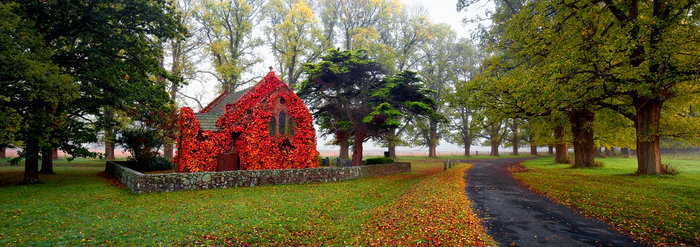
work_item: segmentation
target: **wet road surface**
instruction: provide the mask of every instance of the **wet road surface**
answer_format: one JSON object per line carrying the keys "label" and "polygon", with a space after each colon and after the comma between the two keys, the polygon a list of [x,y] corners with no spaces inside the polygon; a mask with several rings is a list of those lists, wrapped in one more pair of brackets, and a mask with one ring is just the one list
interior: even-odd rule
{"label": "wet road surface", "polygon": [[617,231],[613,230],[606,224],[596,219],[586,217],[576,213],[571,209],[532,192],[524,187],[507,173],[505,166],[510,163],[522,161],[532,158],[519,158],[515,159],[479,160],[465,160],[460,162],[473,164],[472,168],[468,169],[465,176],[467,185],[466,192],[472,203],[471,208],[483,219],[482,224],[487,228],[487,232],[500,246],[648,246],[643,243],[637,242]]}

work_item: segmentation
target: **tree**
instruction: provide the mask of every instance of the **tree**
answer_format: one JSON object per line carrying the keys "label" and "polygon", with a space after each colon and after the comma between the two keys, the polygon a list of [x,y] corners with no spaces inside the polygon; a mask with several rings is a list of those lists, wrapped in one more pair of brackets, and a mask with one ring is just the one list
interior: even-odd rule
{"label": "tree", "polygon": [[207,49],[210,53],[216,73],[214,74],[224,90],[234,92],[241,84],[245,83],[241,76],[243,72],[248,70],[262,60],[253,53],[255,48],[264,44],[263,40],[253,35],[253,29],[261,20],[260,14],[264,4],[264,0],[238,1],[204,0],[199,7],[200,11],[197,17],[204,30],[204,34],[207,39]]}
{"label": "tree", "polygon": [[595,114],[598,116],[594,122],[593,128],[594,130],[594,138],[596,141],[596,146],[600,147],[604,147],[610,150],[615,147],[620,147],[635,148],[635,134],[634,123],[617,112],[610,109],[601,109]]}
{"label": "tree", "polygon": [[554,111],[563,112],[569,120],[573,137],[574,149],[576,153],[574,167],[588,167],[594,164],[595,150],[592,125],[595,118],[595,112],[603,106],[597,103],[612,97],[604,92],[603,81],[598,78],[574,72],[577,68],[592,69],[590,65],[583,62],[588,59],[598,59],[597,50],[589,45],[586,40],[569,40],[570,35],[577,35],[578,30],[585,30],[588,26],[557,26],[557,20],[551,18],[551,13],[558,13],[547,2],[535,2],[524,4],[514,8],[512,3],[506,1],[505,5],[497,16],[506,19],[491,31],[491,47],[496,52],[487,63],[489,67],[485,74],[483,91],[484,100],[504,116],[513,118],[532,117],[550,114]]}
{"label": "tree", "polygon": [[499,148],[504,140],[508,130],[504,123],[506,121],[495,118],[487,118],[482,122],[481,129],[483,130],[481,135],[479,137],[486,140],[481,145],[490,145],[490,156],[499,156]]}
{"label": "tree", "polygon": [[509,129],[508,134],[505,139],[507,146],[511,146],[513,151],[512,150],[513,155],[519,155],[518,149],[521,144],[521,131],[520,126],[522,126],[523,120],[516,118],[510,118],[506,123],[506,128]]}
{"label": "tree", "polygon": [[354,141],[353,150],[353,165],[358,166],[362,164],[362,157],[363,143],[372,138],[381,138],[391,131],[400,126],[399,120],[405,113],[422,114],[430,111],[433,101],[424,96],[426,92],[415,73],[406,71],[394,76],[386,76],[377,62],[369,58],[366,50],[348,51],[339,51],[334,49],[329,51],[328,55],[322,56],[321,63],[305,65],[305,70],[308,77],[302,84],[299,94],[310,107],[317,122],[326,134],[336,134],[336,139],[343,138],[335,133],[340,130],[352,135]]}
{"label": "tree", "polygon": [[421,7],[417,7],[411,8],[394,2],[392,7],[386,9],[375,28],[377,35],[376,41],[370,44],[366,44],[364,48],[369,49],[372,53],[382,65],[390,76],[404,70],[417,70],[419,63],[422,58],[420,51],[420,47],[429,37],[431,24],[427,17],[426,10]]}
{"label": "tree", "polygon": [[467,40],[460,40],[455,46],[455,52],[457,55],[454,67],[455,75],[457,79],[454,92],[447,95],[448,106],[451,114],[450,121],[450,126],[451,132],[448,136],[450,142],[456,143],[464,147],[464,155],[469,157],[471,145],[476,141],[480,123],[478,118],[480,109],[477,101],[474,96],[473,88],[474,78],[480,71],[480,63],[484,56]]}
{"label": "tree", "polygon": [[[171,80],[166,80],[163,77],[159,78],[165,84],[173,104],[170,118],[164,126],[164,145],[163,150],[165,159],[173,159],[173,147],[176,134],[177,108],[177,102],[178,94],[183,95],[179,91],[180,85],[184,82],[194,79],[198,72],[195,65],[203,59],[198,57],[200,50],[204,44],[204,36],[201,29],[196,22],[196,3],[192,0],[178,0],[174,2],[175,11],[179,16],[180,25],[186,27],[188,31],[188,35],[173,39],[163,40],[162,45],[165,51],[164,57],[161,60],[161,67],[169,72],[171,76]],[[168,62],[170,68],[166,69]]]}
{"label": "tree", "polygon": [[470,156],[471,145],[473,145],[477,139],[477,135],[480,130],[479,124],[481,119],[478,119],[479,113],[479,109],[474,99],[470,97],[472,93],[469,86],[465,85],[469,82],[464,82],[456,88],[456,91],[448,96],[448,100],[452,115],[450,125],[451,133],[448,137],[450,142],[455,143],[464,147],[464,156]]}
{"label": "tree", "polygon": [[428,117],[427,134],[425,142],[429,149],[429,157],[436,157],[436,147],[440,138],[439,131],[440,125],[447,123],[443,113],[445,102],[445,96],[450,90],[450,86],[454,84],[455,79],[453,71],[451,67],[454,62],[455,54],[452,49],[455,42],[456,36],[455,32],[446,24],[436,24],[431,27],[430,38],[421,46],[421,52],[424,57],[421,61],[419,73],[423,78],[428,88],[434,92],[429,95],[437,102],[437,109],[434,114]]}
{"label": "tree", "polygon": [[389,149],[389,153],[392,158],[396,158],[395,144],[400,143],[398,136],[407,128],[409,123],[415,118],[430,116],[437,109],[437,102],[428,96],[432,91],[428,90],[417,76],[416,72],[410,71],[403,71],[395,75],[389,75],[383,80],[379,90],[372,94],[374,104],[379,104],[378,108],[369,116],[373,116],[389,112],[393,112],[393,114],[384,114],[391,117],[386,121],[393,121],[397,127],[388,129],[380,138],[374,138],[380,141],[384,141]]}
{"label": "tree", "polygon": [[308,63],[315,61],[330,44],[325,39],[320,29],[310,6],[303,0],[273,0],[268,3],[265,8],[265,13],[270,23],[265,29],[269,44],[280,68],[280,74],[291,88],[295,88],[303,72],[302,65]]}
{"label": "tree", "polygon": [[28,12],[27,7],[14,2],[0,3],[0,44],[2,55],[0,75],[2,102],[2,122],[18,124],[14,136],[4,137],[9,141],[11,137],[24,143],[24,149],[20,154],[25,160],[25,168],[24,183],[33,183],[38,181],[38,163],[40,146],[48,142],[49,128],[56,119],[50,111],[56,107],[60,102],[70,101],[74,99],[77,93],[77,87],[73,84],[71,76],[61,75],[59,67],[50,59],[54,54],[53,50],[44,45],[45,36],[36,29],[34,22],[27,18]]}
{"label": "tree", "polygon": [[377,1],[373,0],[338,0],[339,7],[337,17],[337,25],[342,38],[343,46],[345,50],[349,50],[361,48],[355,39],[365,39],[377,35],[374,32],[374,27],[380,19],[383,9],[386,5],[386,1],[381,0]]}
{"label": "tree", "polygon": [[0,102],[3,102],[0,105],[0,123],[0,129],[4,129],[0,134],[0,159],[6,159],[6,148],[16,146],[16,135],[20,129],[21,117],[14,109],[9,107],[4,104],[9,97],[0,96]]}
{"label": "tree", "polygon": [[[38,181],[38,161],[40,149],[47,146],[64,148],[72,155],[85,155],[84,148],[75,148],[97,133],[90,128],[75,128],[71,126],[86,126],[81,121],[103,120],[100,110],[107,105],[120,109],[146,108],[163,106],[167,100],[167,94],[162,86],[155,83],[154,76],[165,74],[158,66],[157,58],[161,50],[150,41],[151,37],[160,38],[175,37],[182,31],[175,18],[168,3],[161,1],[93,1],[89,3],[72,2],[63,4],[35,2],[17,4],[13,11],[22,20],[20,29],[10,29],[10,33],[21,29],[21,34],[9,34],[13,41],[3,41],[18,60],[8,62],[6,66],[23,66],[22,70],[11,71],[3,80],[11,85],[7,87],[8,92],[0,93],[9,97],[6,105],[22,116],[22,130],[19,138],[25,145],[21,154],[25,159],[25,184]],[[67,131],[79,131],[66,136]],[[12,44],[18,41],[23,44]]]}
{"label": "tree", "polygon": [[697,1],[680,1],[669,3],[654,0],[650,5],[640,5],[638,0],[621,3],[609,1],[583,1],[574,3],[530,2],[505,25],[507,40],[513,42],[510,47],[521,56],[537,63],[524,73],[529,81],[550,81],[538,86],[552,92],[549,96],[559,100],[557,110],[564,110],[570,119],[574,141],[574,149],[578,151],[574,166],[586,166],[593,162],[593,131],[590,127],[598,110],[604,108],[612,109],[631,119],[635,124],[638,154],[638,174],[655,174],[660,172],[659,141],[661,137],[660,121],[664,102],[683,95],[699,93],[693,86],[700,71],[698,67],[698,17],[695,13],[698,9]]}
{"label": "tree", "polygon": [[[406,70],[416,70],[422,58],[419,49],[428,37],[430,24],[428,20],[425,16],[425,10],[421,8],[414,8],[406,9],[398,3],[393,3],[392,7],[386,9],[374,29],[377,35],[374,42],[369,42],[369,40],[364,40],[363,47],[369,50],[387,72],[387,75],[394,75],[398,72]],[[428,117],[412,114],[407,114],[399,121],[402,126],[387,134],[383,140],[378,140],[382,145],[386,146],[391,157],[396,157],[396,146],[406,144],[402,136],[412,123],[419,118]]]}
{"label": "tree", "polygon": [[[305,64],[305,70],[308,77],[302,84],[299,94],[301,98],[307,102],[322,130],[325,129],[326,133],[342,131],[354,138],[353,165],[358,166],[362,164],[362,148],[363,142],[369,139],[371,128],[369,123],[365,123],[364,118],[374,111],[370,105],[370,93],[377,89],[383,72],[377,63],[368,58],[367,52],[363,50],[353,51],[339,51],[334,49],[329,51],[329,54],[321,57],[322,61],[316,64]],[[344,137],[336,134],[336,139]],[[348,142],[342,139],[338,142]],[[336,123],[330,126],[325,124]]]}
{"label": "tree", "polygon": [[626,51],[623,58],[618,58],[615,64],[604,67],[602,71],[594,71],[595,75],[603,77],[608,81],[619,83],[616,92],[628,95],[634,110],[631,115],[626,110],[621,111],[634,122],[636,131],[638,168],[637,173],[644,174],[656,174],[661,172],[661,163],[659,147],[662,132],[660,128],[661,114],[664,103],[676,97],[688,94],[698,94],[697,82],[700,71],[700,47],[697,41],[700,37],[698,21],[700,8],[700,4],[694,0],[670,2],[655,0],[648,6],[636,1],[621,3],[606,1],[604,5],[578,5],[566,12],[582,9],[590,9],[596,14],[611,21],[607,22],[611,31],[599,34],[604,42],[599,46],[608,45],[615,47],[603,54],[607,56],[614,56],[613,50]]}

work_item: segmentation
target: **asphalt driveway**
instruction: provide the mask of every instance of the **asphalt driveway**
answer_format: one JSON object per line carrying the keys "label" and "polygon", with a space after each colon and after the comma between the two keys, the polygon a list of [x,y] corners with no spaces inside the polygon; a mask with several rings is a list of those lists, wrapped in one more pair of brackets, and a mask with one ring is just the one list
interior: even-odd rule
{"label": "asphalt driveway", "polygon": [[487,232],[500,246],[647,246],[646,244],[635,241],[621,233],[611,229],[608,225],[596,219],[586,217],[573,211],[573,210],[530,191],[509,175],[504,167],[508,164],[525,160],[529,158],[519,158],[517,159],[478,160],[466,160],[461,162],[472,163],[473,167],[466,171],[465,177],[467,185],[466,192],[472,203],[471,207],[483,220],[482,224],[487,228]]}

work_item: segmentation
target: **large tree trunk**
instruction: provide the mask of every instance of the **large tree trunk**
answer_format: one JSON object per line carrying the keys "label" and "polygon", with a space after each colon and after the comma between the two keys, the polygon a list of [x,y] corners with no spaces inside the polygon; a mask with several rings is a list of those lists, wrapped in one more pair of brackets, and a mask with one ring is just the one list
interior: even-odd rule
{"label": "large tree trunk", "polygon": [[535,143],[530,143],[530,154],[532,155],[536,155],[538,154],[537,145],[533,144]]}
{"label": "large tree trunk", "polygon": [[396,135],[393,130],[388,134],[387,133],[386,139],[389,155],[390,158],[396,159],[396,145],[397,141]]}
{"label": "large tree trunk", "polygon": [[548,154],[554,154],[554,147],[552,145],[548,145]]}
{"label": "large tree trunk", "polygon": [[0,146],[0,159],[5,159],[6,157],[6,147],[2,146],[1,148]]}
{"label": "large tree trunk", "polygon": [[355,138],[354,147],[352,158],[352,162],[353,166],[360,166],[362,165],[363,151],[363,141],[365,137],[364,134],[363,134],[356,130],[354,138]]}
{"label": "large tree trunk", "polygon": [[436,152],[437,138],[437,122],[431,119],[429,123],[429,138],[428,142],[429,148],[429,157],[435,157],[437,156]]}
{"label": "large tree trunk", "polygon": [[554,130],[555,144],[555,162],[560,164],[567,163],[566,161],[570,160],[568,153],[568,149],[567,144],[564,137],[564,130],[563,126],[556,126]]}
{"label": "large tree trunk", "polygon": [[340,148],[339,154],[339,158],[344,159],[349,159],[349,143],[347,139],[343,141],[342,140],[339,144]]}
{"label": "large tree trunk", "polygon": [[596,152],[592,125],[596,113],[588,109],[583,109],[581,110],[573,110],[568,113],[569,119],[571,123],[571,129],[573,137],[574,154],[575,154],[573,167],[577,168],[593,166]]}
{"label": "large tree trunk", "polygon": [[54,150],[50,147],[45,147],[41,148],[42,159],[41,164],[41,169],[39,172],[42,174],[53,174],[55,173],[53,167],[53,154],[52,150]]}
{"label": "large tree trunk", "polygon": [[107,161],[111,161],[115,159],[114,149],[115,149],[114,143],[115,137],[114,132],[114,128],[111,127],[111,123],[114,117],[114,112],[110,109],[105,109],[105,115],[108,127],[105,128],[105,135],[104,139],[105,143],[105,157]]}
{"label": "large tree trunk", "polygon": [[39,147],[38,138],[29,136],[25,144],[26,145],[24,150],[26,155],[25,160],[25,169],[23,181],[24,184],[30,184],[38,182],[39,166]]}
{"label": "large tree trunk", "polygon": [[345,159],[345,160],[349,159],[349,135],[344,131],[336,131],[335,134],[336,143],[338,144],[340,148],[339,153],[339,158],[341,159]]}
{"label": "large tree trunk", "polygon": [[[106,160],[110,161],[115,160],[115,153],[114,155],[115,146],[114,142],[109,140],[105,140],[105,156]],[[114,134],[110,127],[110,130],[105,130],[105,138],[114,138],[113,136]]]}
{"label": "large tree trunk", "polygon": [[634,99],[634,104],[637,111],[635,122],[638,166],[637,174],[657,174],[661,173],[661,163],[659,145],[659,129],[660,113],[662,108],[663,102],[650,98],[639,97]]}
{"label": "large tree trunk", "polygon": [[339,144],[339,158],[344,159],[350,159],[349,150],[349,142],[346,140]]}
{"label": "large tree trunk", "polygon": [[59,156],[58,158],[58,150],[55,148],[53,148],[51,152],[52,156],[53,161],[54,160],[58,160]]}
{"label": "large tree trunk", "polygon": [[499,156],[499,149],[500,143],[493,141],[493,138],[491,141],[491,148],[490,155],[493,156]]}
{"label": "large tree trunk", "polygon": [[473,140],[473,135],[472,137],[471,131],[465,131],[464,136],[463,134],[462,140],[464,144],[464,156],[465,156],[469,157],[470,155],[471,144]]}
{"label": "large tree trunk", "polygon": [[513,123],[511,127],[513,128],[511,128],[513,135],[512,145],[513,151],[513,155],[519,155],[518,150],[520,142],[520,138],[518,134],[518,121],[517,119],[513,119]]}

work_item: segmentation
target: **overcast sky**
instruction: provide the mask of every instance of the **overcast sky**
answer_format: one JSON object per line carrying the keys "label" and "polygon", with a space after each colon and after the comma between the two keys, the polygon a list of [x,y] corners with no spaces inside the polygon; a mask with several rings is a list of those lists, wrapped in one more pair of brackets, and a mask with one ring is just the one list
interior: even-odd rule
{"label": "overcast sky", "polygon": [[486,10],[493,10],[493,4],[489,1],[483,0],[478,3],[473,4],[469,9],[458,13],[456,9],[457,0],[433,0],[429,1],[421,0],[401,0],[402,3],[409,6],[416,5],[421,5],[427,9],[429,13],[429,18],[435,23],[446,23],[452,26],[453,30],[457,32],[458,37],[463,38],[470,38],[472,32],[479,26],[475,23],[463,24],[462,21],[465,17],[470,17],[467,19],[472,19],[476,16],[483,16]]}
{"label": "overcast sky", "polygon": [[[456,7],[457,0],[432,0],[428,1],[420,0],[401,0],[402,3],[408,7],[422,5],[428,12],[429,17],[433,23],[447,23],[455,30],[459,38],[471,38],[472,33],[478,27],[476,23],[463,24],[462,20],[465,18],[472,19],[476,16],[483,16],[486,11],[493,9],[493,4],[486,0],[472,5],[467,11],[457,12]],[[217,83],[213,77],[204,74],[199,81],[192,81],[181,90],[186,94],[191,95],[200,95],[202,98],[201,103],[205,105],[218,95],[216,87]],[[270,57],[263,54],[268,53],[269,46],[263,46],[260,50],[265,57],[265,61],[256,65],[253,69],[255,74],[262,77],[269,71],[268,67],[276,64]],[[334,146],[324,145],[329,141],[319,138],[318,143],[318,148],[322,155],[330,155],[338,151],[338,147]],[[423,155],[427,155],[427,149],[418,147],[414,148],[404,147],[398,147],[397,152],[405,154]],[[438,152],[460,154],[460,147],[442,141],[438,148]],[[376,146],[369,142],[365,144],[365,151],[366,155],[379,155],[385,149]],[[197,111],[199,108],[193,100],[185,100],[184,104],[192,108]],[[204,59],[200,66],[203,69],[211,70],[210,60]],[[487,151],[487,149],[475,147],[473,150]],[[486,26],[490,23],[484,23]]]}

